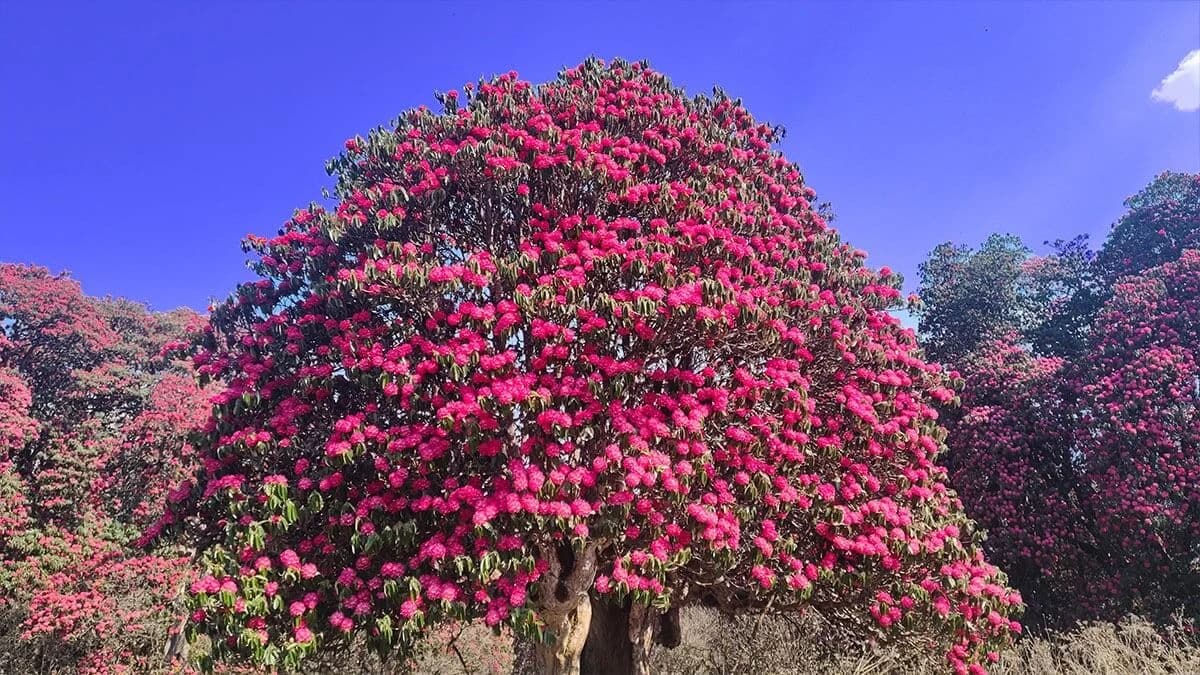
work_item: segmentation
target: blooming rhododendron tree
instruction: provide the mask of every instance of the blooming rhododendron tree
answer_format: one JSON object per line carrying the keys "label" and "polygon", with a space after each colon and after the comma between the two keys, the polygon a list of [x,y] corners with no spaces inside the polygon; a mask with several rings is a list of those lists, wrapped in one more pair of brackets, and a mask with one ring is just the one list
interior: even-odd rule
{"label": "blooming rhododendron tree", "polygon": [[1145,188],[1126,200],[1125,205],[1129,210],[1113,225],[1105,245],[1098,255],[1097,264],[1111,286],[1122,276],[1138,274],[1150,268],[1178,259],[1185,249],[1200,249],[1200,174],[1165,172],[1158,176]]}
{"label": "blooming rhododendron tree", "polygon": [[1003,269],[1019,274],[1011,286],[1032,289],[1032,317],[1012,322],[1019,293],[1007,305],[984,297],[971,316],[983,315],[980,324],[1017,327],[1022,333],[980,343],[978,334],[965,334],[950,318],[973,299],[962,291],[990,275],[989,259],[958,265],[945,247],[936,248],[921,287],[926,310],[935,320],[927,337],[932,348],[975,341],[970,350],[941,351],[965,377],[961,410],[946,409],[951,480],[971,516],[987,529],[989,558],[1003,567],[1028,602],[1027,622],[1037,627],[1061,627],[1086,619],[1117,619],[1130,612],[1165,623],[1179,609],[1192,619],[1200,619],[1195,589],[1200,586],[1200,464],[1197,400],[1200,396],[1197,239],[1200,234],[1200,175],[1165,173],[1125,203],[1130,210],[1118,220],[1100,252],[1093,256],[1079,240],[1059,245],[1054,256],[1013,261]]}
{"label": "blooming rhododendron tree", "polygon": [[1161,619],[1182,606],[1190,617],[1200,621],[1200,504],[1200,249],[1183,250],[1180,258],[1119,282],[1097,321],[1092,349],[1077,384],[1086,403],[1078,442],[1086,459],[1089,483],[1096,487],[1095,502],[1098,530],[1111,541],[1111,550],[1123,560],[1113,593],[1139,612]]}
{"label": "blooming rhododendron tree", "polygon": [[171,607],[189,573],[186,557],[168,552],[143,553],[127,545],[162,509],[167,489],[192,472],[184,436],[206,416],[208,404],[185,364],[159,357],[163,344],[182,338],[199,317],[188,311],[154,315],[136,303],[88,298],[73,280],[36,267],[0,263],[0,672],[112,671],[130,666],[142,671],[159,663],[170,628],[178,626],[181,613]]}
{"label": "blooming rhododendron tree", "polygon": [[336,206],[301,209],[270,239],[250,238],[259,277],[213,310],[209,335],[193,361],[203,375],[226,382],[202,441],[203,471],[170,495],[173,506],[148,535],[182,526],[202,552],[204,574],[192,587],[191,631],[212,638],[212,655],[292,668],[305,656],[365,634],[380,651],[404,650],[431,625],[468,617],[544,639],[536,654],[542,672],[643,670],[651,643],[681,604],[709,603],[731,611],[812,608],[861,635],[942,649],[955,671],[978,670],[1014,632],[1020,599],[983,555],[937,460],[942,438],[931,403],[951,397],[941,370],[920,360],[913,336],[886,312],[898,296],[896,276],[874,271],[822,221],[797,168],[771,148],[780,131],[759,123],[727,96],[689,98],[644,64],[589,61],[536,88],[511,73],[440,97],[445,110],[409,110],[392,126],[352,140],[329,167],[338,177]]}
{"label": "blooming rhododendron tree", "polygon": [[1013,584],[1020,589],[1027,607],[1024,621],[1037,627],[1108,615],[1105,610],[1112,605],[1111,593],[1089,592],[1110,572],[1095,536],[1088,492],[1081,485],[1082,460],[1075,450],[1075,397],[1063,371],[1071,366],[1058,357],[1034,357],[1011,335],[987,343],[963,361],[961,408],[950,411],[948,442],[953,450],[945,456],[951,482],[961,496],[966,509],[989,534],[986,546],[990,560],[1005,570]]}

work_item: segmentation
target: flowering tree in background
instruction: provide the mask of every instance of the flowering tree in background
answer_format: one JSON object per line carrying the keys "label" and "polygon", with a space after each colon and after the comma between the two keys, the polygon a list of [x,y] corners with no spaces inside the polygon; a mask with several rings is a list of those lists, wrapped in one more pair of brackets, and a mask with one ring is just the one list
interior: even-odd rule
{"label": "flowering tree in background", "polygon": [[191,586],[191,632],[211,638],[211,656],[293,668],[304,657],[365,635],[381,653],[407,649],[430,626],[473,617],[536,638],[541,672],[642,670],[656,633],[669,633],[672,610],[702,602],[732,611],[813,608],[858,635],[942,649],[954,670],[976,669],[1013,635],[1019,598],[984,558],[936,459],[942,446],[932,402],[951,398],[940,369],[919,359],[913,336],[886,312],[899,295],[894,274],[872,271],[822,220],[796,167],[771,148],[780,135],[726,96],[689,98],[643,64],[588,62],[537,88],[510,73],[439,97],[445,109],[407,111],[394,125],[351,140],[329,168],[338,178],[336,206],[301,209],[273,239],[250,238],[259,277],[216,308],[195,365],[203,375],[227,383],[201,441],[202,472],[170,495],[172,506],[147,537],[182,529],[202,554],[202,577]]}
{"label": "flowering tree in background", "polygon": [[1006,571],[1011,582],[1020,589],[1027,608],[1025,623],[1041,629],[1047,622],[1062,623],[1108,615],[1106,608],[1113,604],[1108,594],[1090,592],[1093,584],[1108,572],[1081,484],[1082,461],[1075,449],[1075,397],[1063,372],[1070,366],[1061,358],[1032,356],[1012,333],[983,345],[961,362],[963,383],[960,409],[950,411],[946,419],[951,431],[946,459],[951,481],[968,511],[987,532],[989,559]]}
{"label": "flowering tree in background", "polygon": [[1119,281],[1097,321],[1092,347],[1076,381],[1084,402],[1077,442],[1085,462],[1099,532],[1109,540],[1111,553],[1122,562],[1110,593],[1142,613],[1161,620],[1182,606],[1190,617],[1200,618],[1200,483],[1200,249],[1183,250],[1180,258]]}
{"label": "flowering tree in background", "polygon": [[1126,203],[1127,209],[1096,256],[1088,253],[1082,239],[1059,244],[1051,257],[1005,259],[1006,284],[1002,303],[987,298],[966,315],[982,318],[957,325],[950,318],[973,300],[963,289],[978,288],[997,277],[994,255],[954,258],[951,245],[938,246],[922,270],[922,330],[928,330],[929,346],[965,376],[961,410],[946,409],[951,480],[971,515],[987,529],[990,559],[1003,567],[1029,603],[1027,622],[1040,627],[1061,627],[1082,619],[1116,619],[1132,611],[1161,622],[1180,609],[1192,619],[1200,619],[1195,590],[1200,584],[1200,482],[1197,401],[1200,397],[1197,244],[1200,240],[1200,175],[1164,173]]}
{"label": "flowering tree in background", "polygon": [[1125,205],[1128,210],[1113,226],[1106,242],[1097,257],[1097,266],[1111,287],[1120,277],[1137,274],[1156,266],[1178,259],[1185,249],[1200,249],[1200,174],[1163,172],[1143,190],[1126,200]]}
{"label": "flowering tree in background", "polygon": [[183,337],[199,317],[187,311],[153,315],[132,302],[88,298],[73,280],[36,267],[0,263],[0,671],[107,671],[160,658],[168,628],[177,621],[169,603],[177,596],[187,574],[187,560],[168,553],[148,555],[128,548],[137,534],[163,507],[167,489],[189,474],[192,467],[184,435],[204,418],[208,405],[185,364],[161,358],[158,351],[166,342]]}

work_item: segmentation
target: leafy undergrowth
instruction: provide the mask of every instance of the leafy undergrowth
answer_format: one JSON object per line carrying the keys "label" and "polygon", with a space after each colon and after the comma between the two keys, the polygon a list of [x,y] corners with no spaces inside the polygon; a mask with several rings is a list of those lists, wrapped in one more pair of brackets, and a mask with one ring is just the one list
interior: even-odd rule
{"label": "leafy undergrowth", "polygon": [[[361,636],[343,649],[321,652],[302,663],[299,672],[326,675],[501,675],[515,673],[514,640],[510,631],[502,630],[498,634],[481,621],[467,623],[448,623],[438,626],[417,644],[408,658],[389,657],[385,659],[376,651],[370,649]],[[215,673],[222,675],[255,675],[272,672],[261,666],[239,666],[226,663],[216,665]],[[177,668],[160,668],[136,671],[150,675],[192,675],[196,672]],[[191,657],[203,657],[212,647],[207,637],[201,637],[196,642]],[[0,673],[8,673],[3,664],[0,660]]]}

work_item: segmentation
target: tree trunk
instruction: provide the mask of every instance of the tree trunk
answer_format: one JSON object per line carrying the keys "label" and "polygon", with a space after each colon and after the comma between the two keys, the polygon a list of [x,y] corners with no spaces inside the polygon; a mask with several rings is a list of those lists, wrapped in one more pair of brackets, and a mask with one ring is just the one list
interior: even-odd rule
{"label": "tree trunk", "polygon": [[592,621],[583,652],[581,672],[586,675],[622,675],[632,672],[632,646],[628,638],[629,610],[627,605],[620,606],[603,599],[594,602]]}
{"label": "tree trunk", "polygon": [[661,614],[647,605],[627,601],[617,604],[604,599],[591,600],[590,591],[595,579],[597,550],[595,544],[590,544],[578,553],[565,543],[553,548],[545,547],[542,552],[550,567],[538,583],[538,614],[546,626],[548,641],[532,645],[533,668],[538,675],[649,675],[651,651],[656,640],[670,648],[679,645],[679,626],[677,609]]}
{"label": "tree trunk", "polygon": [[581,659],[581,675],[648,675],[650,671],[649,661],[659,615],[647,605],[623,603],[619,605],[600,600],[593,603],[591,625]]}
{"label": "tree trunk", "polygon": [[543,612],[542,616],[552,637],[552,641],[535,645],[535,655],[536,672],[540,675],[580,675],[581,671],[580,659],[587,643],[592,616],[591,600],[585,594],[575,606],[549,617]]}
{"label": "tree trunk", "polygon": [[588,638],[593,613],[589,593],[596,574],[596,544],[590,544],[577,554],[566,542],[554,549],[544,548],[543,555],[550,567],[539,582],[539,615],[546,625],[549,641],[534,645],[535,668],[540,675],[579,675],[581,666],[580,658]]}
{"label": "tree trunk", "polygon": [[658,630],[659,613],[647,605],[636,603],[631,606],[629,611],[628,640],[630,644],[631,656],[630,672],[636,675],[650,675],[650,656]]}

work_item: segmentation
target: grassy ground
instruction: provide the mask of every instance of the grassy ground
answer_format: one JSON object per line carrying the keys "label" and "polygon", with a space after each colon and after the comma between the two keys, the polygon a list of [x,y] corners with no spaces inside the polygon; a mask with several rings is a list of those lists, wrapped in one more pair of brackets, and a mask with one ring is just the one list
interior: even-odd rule
{"label": "grassy ground", "polygon": [[[708,610],[692,609],[682,616],[684,641],[677,649],[657,648],[653,656],[653,671],[665,675],[739,675],[748,673],[778,675],[879,675],[891,673],[921,675],[946,672],[940,654],[921,653],[916,649],[865,647],[854,654],[846,651],[845,642],[811,622],[798,622],[777,618],[744,617],[731,620]],[[1169,675],[1200,674],[1200,642],[1180,626],[1158,631],[1148,623],[1132,617],[1119,624],[1093,624],[1050,637],[1023,639],[988,670],[995,675]],[[464,673],[510,673],[513,662],[510,640],[472,626],[455,640],[458,653],[435,643],[407,669],[431,675],[458,675]]]}
{"label": "grassy ground", "polygon": [[[757,618],[727,619],[701,609],[684,616],[684,644],[674,650],[659,649],[654,656],[655,672],[672,675],[758,673],[809,675],[871,675],[887,673],[926,674],[946,671],[940,655],[893,648],[867,648],[856,654],[846,654],[837,641],[808,625],[769,618],[758,624]],[[1092,675],[1200,673],[1200,645],[1180,627],[1162,631],[1145,622],[1132,618],[1118,625],[1094,624],[1050,638],[1025,638],[988,670],[995,675],[1042,674]]]}

